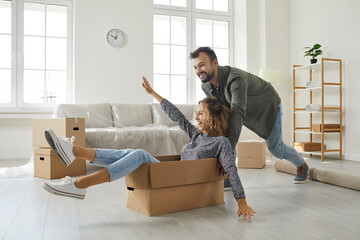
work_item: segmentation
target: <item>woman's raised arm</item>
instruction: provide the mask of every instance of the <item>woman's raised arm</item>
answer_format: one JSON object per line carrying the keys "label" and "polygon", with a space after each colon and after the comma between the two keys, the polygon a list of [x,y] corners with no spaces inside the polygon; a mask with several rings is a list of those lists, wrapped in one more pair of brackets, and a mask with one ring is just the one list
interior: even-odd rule
{"label": "woman's raised arm", "polygon": [[163,97],[162,97],[154,91],[150,85],[145,77],[144,76],[142,77],[143,81],[142,85],[143,87],[146,91],[148,93],[154,97],[159,103],[163,100]]}

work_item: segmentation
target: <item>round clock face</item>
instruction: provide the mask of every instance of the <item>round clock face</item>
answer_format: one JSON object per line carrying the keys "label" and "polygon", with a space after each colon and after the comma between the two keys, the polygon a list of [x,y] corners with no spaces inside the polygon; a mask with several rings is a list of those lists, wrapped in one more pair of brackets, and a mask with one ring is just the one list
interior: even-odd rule
{"label": "round clock face", "polygon": [[118,29],[111,29],[107,34],[107,42],[113,47],[120,48],[124,46],[125,44],[126,38],[125,33]]}

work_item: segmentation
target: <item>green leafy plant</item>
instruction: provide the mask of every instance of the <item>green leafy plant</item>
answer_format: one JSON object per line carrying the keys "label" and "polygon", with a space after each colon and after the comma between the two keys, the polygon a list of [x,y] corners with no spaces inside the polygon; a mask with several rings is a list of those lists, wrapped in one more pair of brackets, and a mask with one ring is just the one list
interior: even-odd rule
{"label": "green leafy plant", "polygon": [[311,56],[313,60],[314,59],[318,56],[322,54],[321,46],[320,44],[316,44],[312,47],[306,47],[303,49],[309,49],[303,53],[305,53],[304,56]]}

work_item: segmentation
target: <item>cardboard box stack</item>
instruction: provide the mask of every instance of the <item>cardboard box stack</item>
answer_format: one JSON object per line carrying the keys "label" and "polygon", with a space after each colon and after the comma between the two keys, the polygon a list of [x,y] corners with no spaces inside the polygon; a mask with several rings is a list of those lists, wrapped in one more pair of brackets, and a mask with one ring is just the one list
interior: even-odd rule
{"label": "cardboard box stack", "polygon": [[65,137],[70,138],[74,135],[75,139],[74,144],[85,146],[85,118],[53,118],[51,119],[33,119],[32,123],[33,135],[34,159],[34,176],[42,178],[51,179],[61,178],[67,176],[71,176],[82,175],[86,173],[86,165],[84,160],[77,159],[70,165],[66,167],[47,143],[44,133],[46,129],[52,129],[58,137]]}
{"label": "cardboard box stack", "polygon": [[125,177],[127,189],[127,207],[147,215],[152,216],[191,209],[224,203],[224,187],[223,178],[217,173],[216,168],[218,160],[213,158],[209,159],[200,159],[196,160],[180,161],[180,155],[170,155],[168,156],[154,156],[162,162],[156,163],[150,163],[143,165],[136,170]]}
{"label": "cardboard box stack", "polygon": [[301,152],[316,151],[321,151],[321,143],[315,142],[294,142],[294,149]]}
{"label": "cardboard box stack", "polygon": [[324,124],[324,126],[321,125],[323,124],[312,124],[312,131],[315,132],[321,132],[323,127],[324,129],[324,131],[330,131],[339,132],[340,130],[340,124]]}
{"label": "cardboard box stack", "polygon": [[265,166],[266,162],[266,153],[265,142],[262,140],[249,140],[247,141],[243,141],[238,143],[237,146],[238,168],[262,168]]}

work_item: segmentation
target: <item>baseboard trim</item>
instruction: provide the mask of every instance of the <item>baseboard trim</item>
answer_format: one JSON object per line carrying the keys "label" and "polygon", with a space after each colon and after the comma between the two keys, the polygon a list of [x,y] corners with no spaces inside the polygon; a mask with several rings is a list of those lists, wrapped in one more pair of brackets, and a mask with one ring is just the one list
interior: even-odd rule
{"label": "baseboard trim", "polygon": [[360,162],[360,156],[353,154],[345,154],[344,157],[345,160],[348,160]]}

